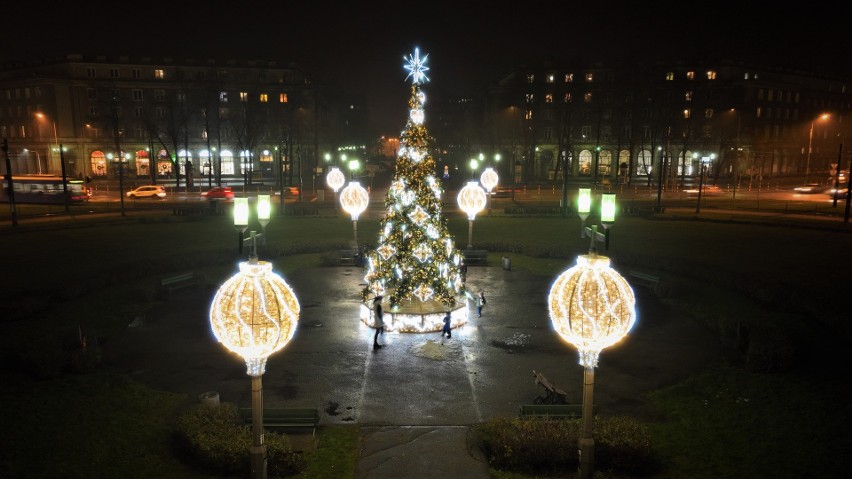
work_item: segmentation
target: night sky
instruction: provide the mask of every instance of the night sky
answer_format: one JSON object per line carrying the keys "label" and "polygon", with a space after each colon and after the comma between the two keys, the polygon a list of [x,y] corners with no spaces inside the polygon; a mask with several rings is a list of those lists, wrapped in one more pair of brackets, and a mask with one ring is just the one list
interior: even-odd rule
{"label": "night sky", "polygon": [[473,95],[520,64],[533,64],[541,60],[612,60],[630,57],[692,59],[731,58],[824,71],[852,72],[852,34],[848,25],[852,9],[849,2],[808,2],[795,9],[777,2],[683,2],[679,8],[653,2],[511,2],[511,8],[498,7],[499,2],[366,2],[340,7],[330,2],[194,2],[188,6],[156,0],[129,3],[96,1],[83,3],[71,2],[58,6],[26,1],[3,9],[1,61],[72,53],[206,59],[211,58],[271,59],[284,63],[295,62],[320,79],[342,85],[346,94],[363,95],[370,113],[371,133],[397,135],[404,125],[408,87],[404,80],[403,59],[416,46],[429,55],[430,79],[426,94]]}

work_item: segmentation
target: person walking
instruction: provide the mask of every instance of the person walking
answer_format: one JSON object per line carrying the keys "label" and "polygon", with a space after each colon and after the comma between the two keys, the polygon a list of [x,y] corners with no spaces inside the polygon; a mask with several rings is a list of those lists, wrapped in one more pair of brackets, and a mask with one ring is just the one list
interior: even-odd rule
{"label": "person walking", "polygon": [[480,291],[479,295],[477,299],[477,307],[478,317],[481,317],[483,308],[486,303],[486,299],[483,291]]}
{"label": "person walking", "polygon": [[448,311],[443,319],[443,327],[441,336],[443,340],[445,334],[448,339],[452,338],[451,337],[451,313],[452,312]]}
{"label": "person walking", "polygon": [[381,303],[383,296],[380,295],[375,297],[373,302],[374,306],[374,312],[375,324],[376,332],[375,330],[373,349],[379,349],[383,346],[378,343],[378,338],[381,333],[383,335],[384,326],[383,317],[383,311]]}

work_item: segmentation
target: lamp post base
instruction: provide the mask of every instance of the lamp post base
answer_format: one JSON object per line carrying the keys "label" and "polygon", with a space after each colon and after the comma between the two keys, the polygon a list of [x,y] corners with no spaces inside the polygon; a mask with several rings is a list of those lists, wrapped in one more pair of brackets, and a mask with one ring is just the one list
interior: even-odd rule
{"label": "lamp post base", "polygon": [[250,447],[250,456],[251,478],[254,479],[267,479],[267,466],[266,445],[260,445],[258,446],[254,445]]}

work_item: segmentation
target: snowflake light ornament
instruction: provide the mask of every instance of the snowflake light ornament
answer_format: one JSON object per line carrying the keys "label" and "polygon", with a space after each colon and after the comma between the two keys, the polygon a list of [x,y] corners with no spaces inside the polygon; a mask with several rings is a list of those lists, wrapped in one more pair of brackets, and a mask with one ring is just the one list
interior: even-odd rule
{"label": "snowflake light ornament", "polygon": [[420,84],[430,80],[424,73],[430,69],[425,65],[428,58],[428,53],[421,60],[419,53],[419,48],[415,48],[414,53],[403,59],[408,63],[403,67],[410,72],[406,75],[406,80],[411,76],[413,84]]}

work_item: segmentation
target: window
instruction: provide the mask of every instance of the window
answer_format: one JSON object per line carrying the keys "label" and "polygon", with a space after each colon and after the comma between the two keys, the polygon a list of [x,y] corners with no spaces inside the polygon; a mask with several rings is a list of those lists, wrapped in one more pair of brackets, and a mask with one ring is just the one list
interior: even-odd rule
{"label": "window", "polygon": [[135,79],[141,79],[141,70],[139,69],[132,69],[132,78]]}
{"label": "window", "polygon": [[693,97],[693,91],[689,90],[685,92],[685,101],[689,102],[692,101]]}
{"label": "window", "polygon": [[553,103],[553,94],[551,93],[547,93],[545,96],[545,103]]}
{"label": "window", "polygon": [[563,99],[564,102],[566,103],[570,103],[572,100],[572,94],[570,93],[565,93]]}
{"label": "window", "polygon": [[773,101],[774,91],[771,89],[770,88],[767,92],[767,101]]}
{"label": "window", "polygon": [[689,109],[684,109],[682,113],[683,114],[683,118],[688,119],[691,117],[691,110]]}
{"label": "window", "polygon": [[143,99],[143,91],[140,89],[133,89],[132,92],[132,99],[135,101],[142,101]]}
{"label": "window", "polygon": [[93,67],[87,67],[86,69],[87,77],[90,78],[96,78],[96,69]]}
{"label": "window", "polygon": [[219,80],[226,80],[228,77],[228,73],[226,70],[222,70],[217,72],[217,76]]}
{"label": "window", "polygon": [[591,138],[592,131],[592,127],[590,126],[582,126],[581,129],[581,134],[583,138],[587,140]]}
{"label": "window", "polygon": [[219,101],[222,103],[227,103],[228,101],[228,92],[224,91],[220,92],[219,93]]}
{"label": "window", "polygon": [[589,72],[588,71],[585,75],[585,81],[588,82],[593,82],[593,73]]}
{"label": "window", "polygon": [[187,95],[185,91],[178,91],[180,92],[176,92],[176,99],[178,103],[185,103],[187,99]]}
{"label": "window", "polygon": [[219,118],[222,119],[227,119],[229,116],[229,109],[224,107],[220,108],[219,109]]}
{"label": "window", "polygon": [[144,111],[143,107],[139,106],[136,106],[134,109],[134,116],[137,118],[142,118],[144,114]]}
{"label": "window", "polygon": [[745,72],[744,75],[744,80],[749,80],[750,76],[750,73],[749,72]]}
{"label": "window", "polygon": [[567,83],[572,83],[573,81],[573,77],[574,77],[573,73],[568,73],[564,75],[564,82]]}
{"label": "window", "polygon": [[259,101],[262,103],[267,103],[268,101],[268,94],[264,93],[261,93],[259,96]]}
{"label": "window", "polygon": [[157,89],[155,90],[154,91],[154,100],[160,102],[165,101],[165,91],[161,89]]}
{"label": "window", "polygon": [[143,128],[139,127],[135,127],[134,130],[135,138],[140,139],[144,139],[145,137],[145,131]]}
{"label": "window", "polygon": [[713,117],[714,113],[714,110],[710,108],[706,109],[705,110],[705,118],[709,119]]}
{"label": "window", "polygon": [[632,131],[630,126],[623,126],[622,129],[622,137],[626,139],[630,139]]}
{"label": "window", "polygon": [[693,71],[688,71],[686,74],[686,78],[690,80],[694,80],[695,78],[695,72]]}
{"label": "window", "polygon": [[525,96],[526,103],[532,103],[534,100],[534,94],[530,93],[526,93]]}
{"label": "window", "polygon": [[248,93],[246,92],[240,92],[239,94],[239,98],[241,102],[247,102],[248,100]]}
{"label": "window", "polygon": [[704,133],[702,133],[704,138],[712,138],[713,134],[713,130],[711,125],[704,125],[702,129]]}
{"label": "window", "polygon": [[545,140],[550,140],[552,137],[552,128],[547,127],[549,128],[545,128],[543,132],[543,136]]}
{"label": "window", "polygon": [[584,95],[584,102],[589,103],[592,101],[592,93],[590,92],[586,92]]}
{"label": "window", "polygon": [[650,126],[644,126],[643,129],[643,139],[646,140],[650,140],[652,136],[652,130]]}
{"label": "window", "polygon": [[119,78],[119,69],[117,68],[110,68],[110,78]]}
{"label": "window", "polygon": [[279,103],[286,103],[288,102],[288,98],[286,93],[280,93],[279,96]]}
{"label": "window", "polygon": [[185,75],[184,76],[184,71],[180,70],[179,70],[175,72],[175,78],[178,80],[183,80]]}
{"label": "window", "polygon": [[534,83],[535,76],[532,74],[527,74],[526,77],[526,81],[529,85],[530,84]]}
{"label": "window", "polygon": [[165,111],[163,107],[159,106],[155,108],[155,114],[156,118],[160,119],[165,118]]}
{"label": "window", "polygon": [[718,74],[714,71],[710,70],[711,71],[707,71],[706,76],[708,80],[715,80],[717,75]]}
{"label": "window", "polygon": [[89,106],[88,111],[89,115],[93,117],[97,117],[98,115],[98,110],[96,106]]}
{"label": "window", "polygon": [[761,118],[762,116],[762,108],[757,106],[755,116],[757,118]]}
{"label": "window", "polygon": [[545,110],[545,118],[548,120],[553,120],[553,110],[548,108],[548,109]]}
{"label": "window", "polygon": [[154,78],[159,79],[164,79],[164,70],[160,69],[155,69],[154,72]]}
{"label": "window", "polygon": [[528,120],[532,120],[533,116],[533,114],[532,110],[526,110],[525,113],[525,119]]}
{"label": "window", "polygon": [[111,92],[111,96],[112,100],[116,101],[120,99],[121,98],[120,91],[121,90],[116,89],[112,89]]}
{"label": "window", "polygon": [[87,97],[89,100],[93,100],[97,99],[97,93],[95,89],[93,88],[87,88]]}
{"label": "window", "polygon": [[555,74],[549,73],[551,74],[547,74],[546,79],[546,83],[554,83],[555,79]]}
{"label": "window", "polygon": [[668,81],[670,81],[674,80],[674,72],[667,72],[665,78]]}

